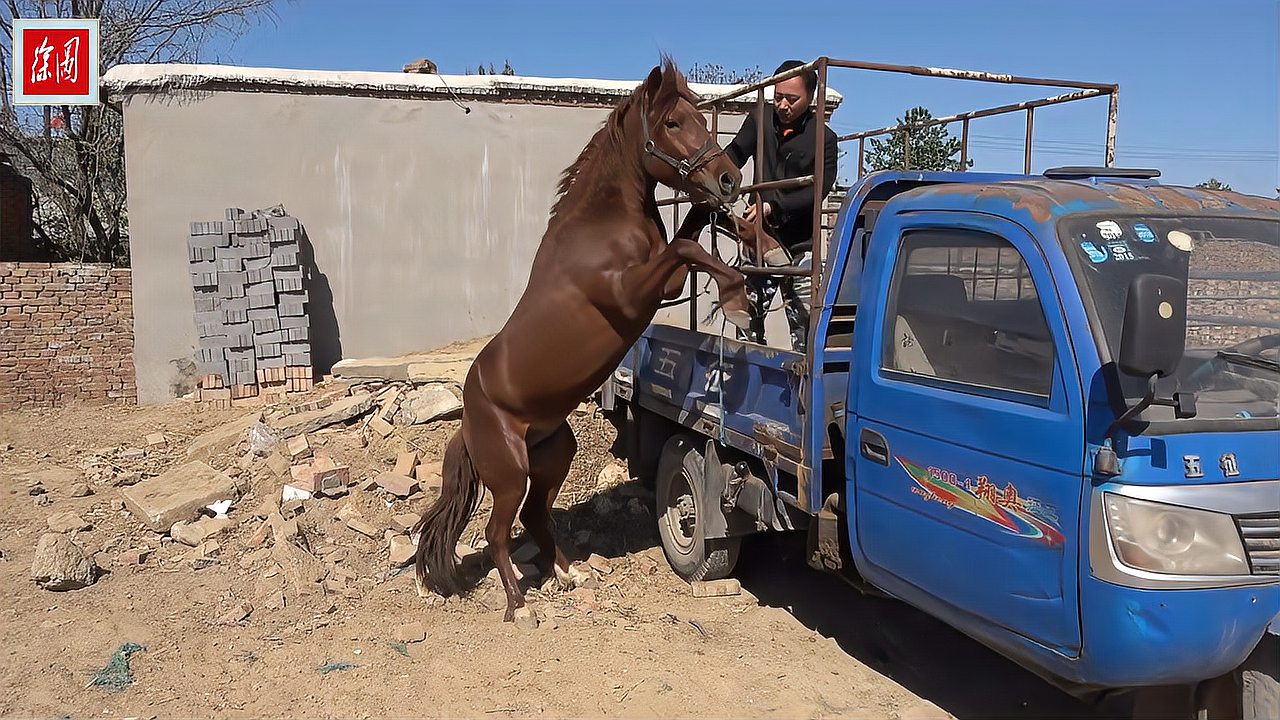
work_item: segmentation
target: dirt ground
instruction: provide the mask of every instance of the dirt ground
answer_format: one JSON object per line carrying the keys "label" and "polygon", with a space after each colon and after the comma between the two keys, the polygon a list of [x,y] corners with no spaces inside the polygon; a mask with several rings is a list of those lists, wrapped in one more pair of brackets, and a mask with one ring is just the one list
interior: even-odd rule
{"label": "dirt ground", "polygon": [[[318,591],[297,593],[270,553],[247,545],[263,522],[253,509],[278,492],[284,480],[240,448],[228,449],[208,461],[234,478],[243,496],[229,513],[236,526],[219,537],[216,564],[191,564],[190,549],[147,529],[120,503],[120,486],[184,462],[190,438],[244,415],[245,410],[210,412],[181,400],[163,407],[105,407],[7,413],[0,424],[0,717],[804,717],[808,718],[1101,717],[1102,710],[1084,706],[947,627],[898,602],[864,597],[838,580],[805,568],[800,537],[758,538],[745,543],[739,574],[744,591],[738,596],[698,600],[670,570],[657,544],[651,493],[621,476],[612,452],[617,430],[589,404],[571,418],[581,447],[556,511],[557,535],[574,560],[597,553],[594,589],[532,588],[528,599],[542,620],[535,630],[501,622],[502,595],[480,565],[469,568],[480,580],[473,593],[460,598],[419,597],[410,570],[389,567],[386,542],[353,532],[336,515],[344,505],[383,529],[397,513],[421,513],[430,494],[398,500],[377,490],[354,489],[343,499],[308,499],[298,519],[309,549],[326,576]],[[351,466],[353,485],[389,468],[401,451],[419,450],[425,463],[438,458],[457,421],[399,427],[388,439],[370,435],[358,422],[312,433],[312,444]],[[31,562],[50,515],[71,510],[93,527],[72,536],[104,569],[95,585],[65,593],[40,589],[31,578]],[[145,647],[129,658],[133,682],[114,692],[90,683],[124,642]],[[122,553],[144,546],[153,552],[141,565],[122,565]],[[400,643],[408,623],[420,623],[426,640]],[[146,436],[163,432],[167,444],[148,447]],[[472,540],[488,512],[486,507],[463,540]],[[253,606],[247,617],[227,616],[243,602]],[[88,484],[92,495],[72,497],[78,483]]]}

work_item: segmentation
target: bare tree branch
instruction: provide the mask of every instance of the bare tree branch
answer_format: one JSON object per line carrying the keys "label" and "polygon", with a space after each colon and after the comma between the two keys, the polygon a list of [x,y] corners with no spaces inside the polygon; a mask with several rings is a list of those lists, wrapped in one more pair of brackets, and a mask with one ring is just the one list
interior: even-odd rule
{"label": "bare tree branch", "polygon": [[[61,128],[50,132],[39,107],[14,107],[9,100],[10,76],[14,61],[11,22],[0,23],[0,89],[6,97],[0,105],[0,153],[7,153],[33,182],[36,199],[33,223],[38,243],[60,257],[105,262],[127,262],[127,207],[125,197],[122,111],[112,105],[61,107]],[[279,0],[4,0],[0,7],[12,17],[97,17],[100,22],[101,72],[127,62],[199,62],[213,40],[236,37],[261,18],[274,19],[273,4]]]}

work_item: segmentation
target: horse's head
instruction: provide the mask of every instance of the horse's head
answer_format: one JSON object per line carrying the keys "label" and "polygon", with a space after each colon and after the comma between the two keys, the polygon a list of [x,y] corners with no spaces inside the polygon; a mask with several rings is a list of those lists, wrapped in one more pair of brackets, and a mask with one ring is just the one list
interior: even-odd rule
{"label": "horse's head", "polygon": [[670,60],[664,58],[663,64],[653,69],[639,91],[643,137],[642,161],[646,172],[658,181],[674,189],[687,192],[695,200],[725,207],[737,198],[742,174],[724,152],[707,126],[706,118],[696,107],[697,98],[689,88],[686,80]]}

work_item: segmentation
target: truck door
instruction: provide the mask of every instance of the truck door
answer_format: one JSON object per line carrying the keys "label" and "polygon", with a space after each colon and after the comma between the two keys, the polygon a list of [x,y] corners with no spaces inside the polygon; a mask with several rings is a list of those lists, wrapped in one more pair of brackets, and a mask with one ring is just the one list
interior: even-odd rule
{"label": "truck door", "polygon": [[1076,565],[1084,447],[1082,395],[1061,305],[1045,259],[1032,237],[1019,225],[991,216],[948,213],[881,216],[863,279],[862,307],[868,321],[857,326],[855,341],[862,375],[856,395],[857,417],[848,442],[854,465],[856,542],[868,564],[865,576],[904,599],[939,613],[965,628],[993,624],[1073,656],[1080,646]]}

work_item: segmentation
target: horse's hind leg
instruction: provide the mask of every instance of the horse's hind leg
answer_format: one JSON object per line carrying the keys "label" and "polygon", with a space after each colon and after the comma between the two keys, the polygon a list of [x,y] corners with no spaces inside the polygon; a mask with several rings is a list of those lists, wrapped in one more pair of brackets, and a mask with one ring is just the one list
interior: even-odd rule
{"label": "horse's hind leg", "polygon": [[468,423],[464,425],[468,447],[472,448],[472,461],[477,473],[493,496],[493,507],[486,531],[486,538],[493,562],[501,577],[508,601],[504,621],[514,621],[516,610],[525,606],[524,595],[516,580],[510,556],[511,531],[521,503],[525,496],[529,459],[524,437],[528,426],[495,407],[491,402],[473,402],[466,410]]}
{"label": "horse's hind leg", "polygon": [[566,477],[577,448],[577,442],[569,425],[566,421],[549,436],[529,450],[530,476],[530,490],[520,515],[522,523],[538,545],[541,554],[551,566],[555,575],[562,585],[579,585],[588,578],[582,572],[571,567],[567,559],[556,544],[552,530],[551,509]]}

